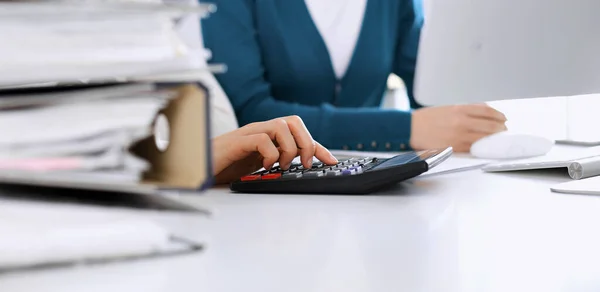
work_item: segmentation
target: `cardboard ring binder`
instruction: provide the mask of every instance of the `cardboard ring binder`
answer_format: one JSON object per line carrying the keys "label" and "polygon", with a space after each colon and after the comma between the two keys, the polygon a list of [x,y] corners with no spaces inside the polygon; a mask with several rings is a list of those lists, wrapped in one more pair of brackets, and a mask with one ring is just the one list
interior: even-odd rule
{"label": "cardboard ring binder", "polygon": [[142,183],[154,185],[161,188],[197,189],[201,187],[205,181],[210,180],[210,169],[209,152],[210,144],[205,114],[207,110],[207,92],[196,85],[189,84],[177,87],[178,96],[172,100],[159,114],[164,114],[169,121],[170,129],[169,147],[163,152],[157,149],[154,136],[146,138],[134,145],[131,149],[133,153],[143,158],[150,163],[151,169],[145,173]]}

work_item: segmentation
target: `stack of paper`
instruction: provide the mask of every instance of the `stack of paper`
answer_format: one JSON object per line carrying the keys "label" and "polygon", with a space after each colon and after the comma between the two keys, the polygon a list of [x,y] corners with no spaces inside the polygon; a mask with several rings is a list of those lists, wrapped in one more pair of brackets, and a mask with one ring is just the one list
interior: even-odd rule
{"label": "stack of paper", "polygon": [[[127,197],[124,193],[155,194],[163,188],[195,190],[210,185],[211,171],[209,148],[207,91],[198,76],[210,69],[204,60],[210,56],[199,43],[191,46],[178,35],[178,26],[183,19],[200,18],[212,8],[185,0],[151,1],[147,0],[38,0],[20,1],[0,0],[0,157],[0,196],[7,196],[6,186],[24,186],[27,191],[47,187],[53,190],[42,194],[70,194],[83,197],[114,192]],[[1,200],[0,205],[0,272],[48,266],[77,264],[194,251],[201,247],[197,244],[173,237],[171,233],[147,220],[128,216],[111,217],[104,214],[89,217],[89,210],[73,212],[46,206],[28,208]]]}
{"label": "stack of paper", "polygon": [[45,172],[54,171],[83,173],[94,171],[104,172],[111,175],[105,177],[113,180],[126,181],[138,181],[142,173],[148,169],[148,163],[127,151],[133,143],[150,135],[151,125],[159,110],[164,107],[169,98],[173,96],[173,92],[156,90],[154,85],[141,83],[122,85],[102,86],[80,89],[68,89],[52,88],[36,94],[26,93],[0,93],[0,161],[0,171],[32,171]]}
{"label": "stack of paper", "polygon": [[[197,60],[199,47],[190,50],[177,32],[177,22],[191,14],[201,15],[207,13],[212,7],[205,5],[177,5],[178,1],[169,1],[176,4],[164,4],[160,1],[112,1],[89,0],[85,1],[0,1],[0,33],[3,39],[0,49],[0,85],[8,85],[55,81],[69,81],[99,79],[118,79],[141,75],[172,73],[197,69],[203,64]],[[210,56],[206,52],[204,57]]]}
{"label": "stack of paper", "polygon": [[[178,26],[207,15],[214,7],[187,0],[44,0],[20,1],[0,0],[0,34],[3,38],[0,44],[0,183],[13,183],[82,188],[81,182],[93,189],[107,189],[116,184],[140,187],[144,193],[147,188],[172,187],[198,188],[210,178],[207,107],[207,93],[197,76],[210,70],[206,61],[210,56],[200,41],[183,40]],[[158,127],[167,134],[154,132]],[[171,145],[162,145],[172,137]]]}
{"label": "stack of paper", "polygon": [[161,226],[144,217],[131,213],[119,213],[93,208],[80,209],[75,206],[2,200],[0,206],[0,265],[0,274],[18,270],[103,262],[158,255],[193,252],[201,249],[203,245],[176,236]]}

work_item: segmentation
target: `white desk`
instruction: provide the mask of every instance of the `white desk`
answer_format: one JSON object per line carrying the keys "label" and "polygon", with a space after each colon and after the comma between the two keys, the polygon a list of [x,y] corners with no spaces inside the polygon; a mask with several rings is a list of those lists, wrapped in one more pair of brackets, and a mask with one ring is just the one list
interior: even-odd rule
{"label": "white desk", "polygon": [[213,219],[209,220],[149,213],[164,224],[189,235],[207,239],[207,249],[204,253],[191,256],[96,267],[9,275],[0,278],[0,291],[112,291],[211,291],[305,292],[312,291],[470,291],[600,291],[600,197],[553,194],[548,189],[551,184],[568,180],[566,174],[485,174],[477,170],[416,180],[378,196],[291,196],[230,194],[226,189],[213,190],[203,195],[181,197],[183,201],[208,207],[214,211]]}

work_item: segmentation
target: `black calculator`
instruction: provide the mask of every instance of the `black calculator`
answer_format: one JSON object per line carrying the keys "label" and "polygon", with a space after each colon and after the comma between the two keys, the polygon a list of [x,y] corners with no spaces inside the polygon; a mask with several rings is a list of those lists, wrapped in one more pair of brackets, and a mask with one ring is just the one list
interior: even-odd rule
{"label": "black calculator", "polygon": [[289,169],[284,171],[277,166],[269,170],[262,170],[243,177],[230,185],[231,191],[245,193],[275,193],[284,194],[288,193],[303,194],[369,194],[393,186],[398,183],[417,176],[438,165],[452,155],[452,147],[445,149],[407,152],[388,159],[384,159],[373,157],[355,157],[340,159],[337,165],[325,165],[320,162],[314,162],[311,168],[306,168],[299,163],[293,163]]}

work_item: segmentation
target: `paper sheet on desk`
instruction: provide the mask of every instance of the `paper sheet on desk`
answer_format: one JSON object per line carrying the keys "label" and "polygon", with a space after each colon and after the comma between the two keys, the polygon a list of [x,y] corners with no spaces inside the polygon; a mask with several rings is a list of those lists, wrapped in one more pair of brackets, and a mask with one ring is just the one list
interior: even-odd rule
{"label": "paper sheet on desk", "polygon": [[98,261],[121,259],[184,251],[192,251],[201,247],[191,242],[174,242],[169,231],[140,215],[109,212],[101,209],[79,208],[77,206],[23,202],[2,199],[0,206],[0,273],[33,268],[48,267]]}
{"label": "paper sheet on desk", "polygon": [[600,176],[592,177],[580,180],[575,180],[559,184],[551,187],[551,191],[559,193],[571,194],[592,195],[600,195]]}
{"label": "paper sheet on desk", "polygon": [[[469,155],[457,154],[453,154],[450,158],[420,176],[426,176],[450,173],[481,168],[481,167],[494,161],[490,160],[477,159]],[[355,151],[331,150],[332,154],[337,157],[367,157],[390,158],[402,153],[400,152],[367,152]]]}
{"label": "paper sheet on desk", "polygon": [[423,177],[433,175],[445,174],[463,171],[478,169],[494,161],[491,160],[487,160],[475,158],[468,155],[455,154],[449,158],[445,161],[427,172],[420,176]]}

